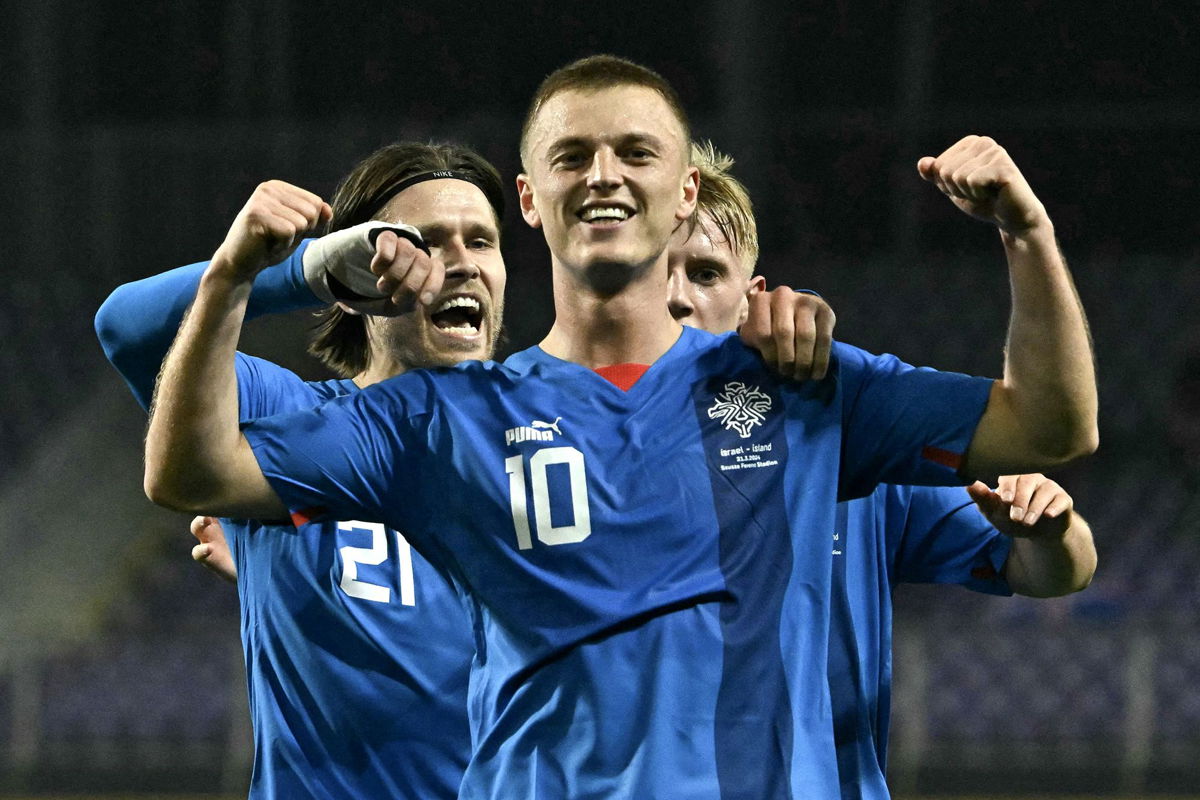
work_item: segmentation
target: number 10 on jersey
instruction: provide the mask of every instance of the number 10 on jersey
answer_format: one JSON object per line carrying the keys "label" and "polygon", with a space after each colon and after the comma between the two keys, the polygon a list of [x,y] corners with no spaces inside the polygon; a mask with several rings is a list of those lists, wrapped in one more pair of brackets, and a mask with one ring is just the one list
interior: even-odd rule
{"label": "number 10 on jersey", "polygon": [[[591,534],[589,503],[584,455],[574,447],[565,446],[538,449],[528,460],[529,486],[532,490],[527,493],[525,457],[522,453],[505,459],[505,468],[509,478],[510,504],[518,547],[523,550],[532,548],[531,522],[527,506],[527,494],[532,494],[537,540],[548,545],[558,545],[583,541]],[[553,465],[561,465],[568,470],[572,522],[555,526],[551,512],[550,483],[547,470]]]}

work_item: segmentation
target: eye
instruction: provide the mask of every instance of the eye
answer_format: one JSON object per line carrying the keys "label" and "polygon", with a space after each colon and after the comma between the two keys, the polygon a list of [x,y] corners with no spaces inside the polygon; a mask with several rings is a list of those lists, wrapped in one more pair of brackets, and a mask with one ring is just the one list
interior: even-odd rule
{"label": "eye", "polygon": [[642,147],[633,147],[628,150],[625,155],[626,158],[633,161],[643,161],[648,160],[654,157],[654,153],[649,149]]}
{"label": "eye", "polygon": [[580,151],[566,151],[554,157],[552,162],[554,166],[567,169],[572,169],[577,168],[586,162],[586,155]]}
{"label": "eye", "polygon": [[481,237],[478,237],[471,240],[468,245],[471,250],[487,250],[491,249],[495,246],[493,241],[489,239]]}
{"label": "eye", "polygon": [[705,267],[695,270],[689,273],[689,280],[694,283],[709,286],[720,282],[723,276],[717,269]]}

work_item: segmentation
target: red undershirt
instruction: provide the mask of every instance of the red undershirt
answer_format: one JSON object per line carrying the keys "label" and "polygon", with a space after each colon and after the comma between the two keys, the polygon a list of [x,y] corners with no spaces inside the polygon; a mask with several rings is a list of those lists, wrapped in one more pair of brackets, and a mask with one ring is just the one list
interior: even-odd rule
{"label": "red undershirt", "polygon": [[594,369],[596,373],[624,391],[628,391],[649,368],[648,364],[622,363]]}

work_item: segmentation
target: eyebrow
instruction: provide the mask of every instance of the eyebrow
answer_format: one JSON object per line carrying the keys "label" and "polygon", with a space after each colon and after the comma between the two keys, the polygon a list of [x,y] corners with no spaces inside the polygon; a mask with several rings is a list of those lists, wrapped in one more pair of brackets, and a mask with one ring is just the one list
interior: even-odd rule
{"label": "eyebrow", "polygon": [[729,271],[729,267],[722,261],[709,257],[694,257],[687,261],[684,268],[710,268],[725,272]]}
{"label": "eyebrow", "polygon": [[[465,238],[472,238],[482,236],[494,239],[499,239],[499,229],[497,225],[491,222],[475,221],[468,221],[463,224],[462,229]],[[417,226],[423,237],[428,238],[444,237],[457,231],[459,226],[453,226],[440,222],[431,223]]]}
{"label": "eyebrow", "polygon": [[[660,138],[647,132],[634,131],[620,135],[616,140],[614,147],[627,147],[635,144],[644,143],[660,150],[665,146]],[[553,141],[547,150],[548,154],[554,154],[561,151],[579,147],[592,147],[595,141],[595,137],[570,136]]]}

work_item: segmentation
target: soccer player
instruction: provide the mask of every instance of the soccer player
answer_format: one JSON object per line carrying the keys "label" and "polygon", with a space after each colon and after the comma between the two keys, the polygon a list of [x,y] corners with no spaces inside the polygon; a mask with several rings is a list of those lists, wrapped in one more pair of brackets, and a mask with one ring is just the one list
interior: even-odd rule
{"label": "soccer player", "polygon": [[[889,798],[885,777],[891,682],[892,591],[900,582],[955,583],[983,593],[1054,597],[1080,590],[1089,583],[1096,567],[1096,554],[1089,526],[1073,509],[1072,498],[1054,481],[1039,474],[1001,477],[997,492],[978,481],[966,489],[881,485],[869,496],[839,504],[832,538],[833,566],[829,678],[843,800]],[[754,275],[758,252],[755,218],[746,188],[729,173],[732,160],[709,145],[693,145],[692,163],[700,170],[700,190],[695,226],[677,229],[670,244],[670,310],[680,322],[721,334],[746,321],[752,302],[759,312],[775,304],[778,340],[766,335],[775,353],[812,352],[813,371],[820,371],[833,323],[832,312],[817,299],[809,303],[818,313],[793,317],[786,305],[795,294],[785,288],[764,293],[764,279]],[[752,326],[766,317],[756,313]]]}
{"label": "soccer player", "polygon": [[[228,539],[220,520],[206,516],[193,519],[194,557],[231,582],[238,582],[256,752],[251,797],[359,796],[455,797],[470,750],[465,691],[474,644],[469,620],[450,585],[396,532],[365,522],[312,523],[298,527],[230,521]],[[499,177],[483,159],[463,147],[401,143],[382,148],[352,170],[333,199],[333,231],[370,219],[416,223],[450,269],[443,296],[427,319],[418,310],[387,320],[352,315],[336,304],[327,306],[317,339],[309,349],[344,379],[307,384],[277,365],[241,354],[237,355],[240,415],[244,417],[313,405],[410,369],[490,357],[501,325],[499,298],[472,294],[466,261],[449,253],[443,241],[457,224],[465,247],[494,272],[502,207]],[[97,313],[96,325],[103,347],[144,406],[148,404],[157,372],[207,261],[118,287]],[[255,281],[250,300],[255,315],[317,306],[326,290],[325,261],[353,256],[359,243],[342,235],[335,246],[326,238],[319,256],[308,251],[309,241]],[[310,193],[278,181],[259,186],[229,233],[229,242],[258,238],[265,247],[280,224],[287,227],[293,208],[318,202]],[[463,183],[424,205],[416,181],[439,169],[458,170]],[[462,220],[464,198],[472,217]]]}
{"label": "soccer player", "polygon": [[[223,536],[213,566],[238,583],[255,752],[250,797],[456,798],[471,746],[466,712],[469,665],[475,649],[470,619],[447,577],[411,549],[400,533],[373,522],[327,521],[298,526],[227,520],[229,549]],[[276,364],[238,353],[236,357],[237,399],[240,419],[308,408],[411,369],[490,358],[500,329],[505,270],[498,246],[504,194],[497,171],[475,152],[459,146],[399,143],[379,149],[349,172],[333,199],[331,227],[335,232],[372,219],[407,223],[419,230],[430,251],[445,265],[445,282],[433,303],[394,317],[365,317],[329,305],[311,349],[342,378],[309,384]],[[148,404],[158,370],[204,272],[227,262],[281,255],[291,240],[329,210],[314,194],[274,180],[257,187],[210,264],[195,264],[117,288],[98,312],[95,323],[104,348],[144,406]],[[280,264],[259,274],[249,299],[255,315],[322,305],[309,282],[328,300],[322,273],[305,268],[306,242]],[[211,538],[221,524],[209,517],[192,523],[197,536]]]}
{"label": "soccer player", "polygon": [[[543,343],[498,364],[471,362],[436,372],[411,372],[308,411],[238,425],[232,360],[254,268],[209,267],[162,373],[147,440],[146,492],[157,502],[180,509],[265,518],[352,517],[379,520],[399,530],[468,592],[477,643],[470,698],[474,747],[461,797],[829,797],[839,791],[827,683],[831,548],[822,531],[833,530],[835,498],[867,493],[881,480],[910,483],[957,482],[957,469],[992,474],[1004,465],[1041,466],[1084,454],[1095,446],[1095,386],[1083,317],[1039,203],[1010,161],[979,163],[974,147],[952,149],[927,169],[966,210],[991,219],[1013,240],[1014,322],[1005,381],[993,381],[914,368],[837,343],[830,357],[836,380],[799,383],[777,379],[739,340],[681,327],[666,310],[667,247],[671,232],[694,211],[697,185],[686,118],[669,85],[651,71],[613,57],[594,57],[559,70],[542,83],[524,127],[518,192],[525,221],[544,230],[551,253],[556,319]],[[400,264],[374,259],[380,289],[398,303],[420,296],[436,269],[404,248]],[[201,398],[197,378],[218,391]]]}

